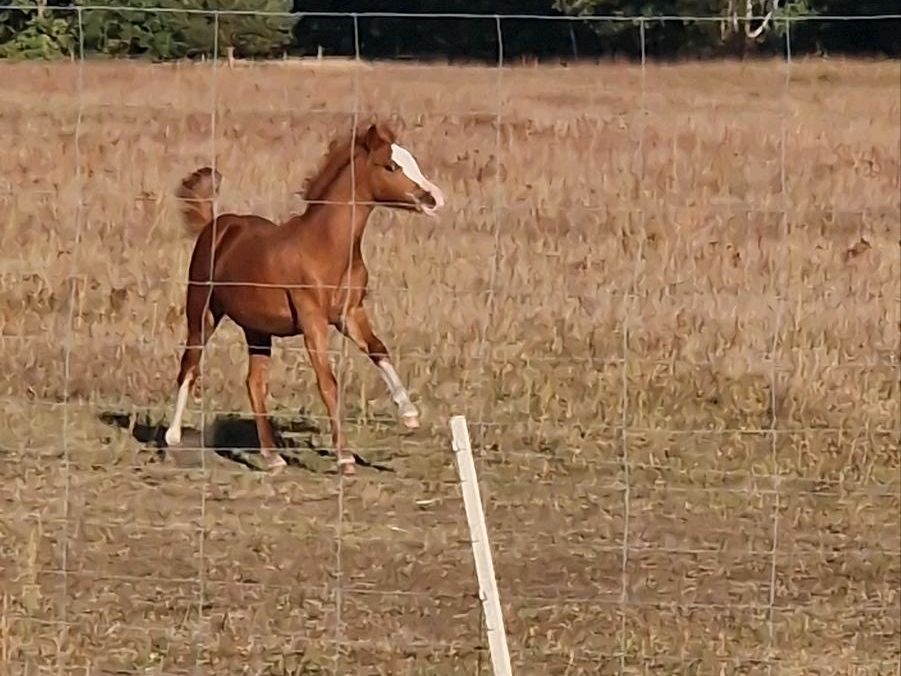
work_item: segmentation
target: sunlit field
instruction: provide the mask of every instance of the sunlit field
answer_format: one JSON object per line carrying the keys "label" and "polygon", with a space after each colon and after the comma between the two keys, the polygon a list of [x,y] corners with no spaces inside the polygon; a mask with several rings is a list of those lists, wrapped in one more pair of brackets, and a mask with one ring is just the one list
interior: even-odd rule
{"label": "sunlit field", "polygon": [[[470,419],[514,669],[517,674],[897,674],[901,666],[901,458],[898,445],[901,242],[901,81],[898,62],[778,62],[504,68],[374,64],[162,65],[116,62],[60,65],[0,64],[0,398],[0,501],[0,660],[11,674],[489,674],[490,667],[467,528],[446,423],[457,412]],[[305,208],[299,193],[333,137],[349,130],[354,112],[388,120],[450,202],[437,220],[381,208],[371,218],[362,249],[371,273],[371,315],[423,417],[420,431],[404,431],[377,371],[356,348],[332,336],[349,442],[363,460],[355,478],[338,483],[325,415],[300,337],[276,341],[268,403],[290,466],[276,477],[261,472],[245,385],[246,351],[240,329],[226,320],[209,344],[198,398],[189,405],[188,425],[209,450],[201,455],[160,448],[174,400],[191,238],[180,222],[173,190],[183,176],[213,160],[224,178],[219,210],[255,213],[280,221]]]}

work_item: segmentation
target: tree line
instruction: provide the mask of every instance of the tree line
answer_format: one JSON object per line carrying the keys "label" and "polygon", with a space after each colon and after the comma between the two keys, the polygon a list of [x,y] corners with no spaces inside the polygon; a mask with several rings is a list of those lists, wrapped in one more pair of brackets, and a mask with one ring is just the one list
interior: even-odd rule
{"label": "tree line", "polygon": [[[639,58],[643,49],[649,58],[702,58],[783,54],[787,17],[870,16],[898,13],[899,0],[469,0],[454,3],[454,12],[486,15],[480,18],[428,17],[441,5],[433,0],[133,0],[33,0],[29,3],[0,0],[0,58],[61,58],[84,52],[88,56],[131,57],[165,60],[232,54],[240,58],[269,58],[287,55],[341,55],[396,59],[442,59],[497,62],[501,41],[505,60],[528,58],[569,59],[614,57]],[[878,54],[896,58],[901,56],[901,20],[838,20],[791,21],[791,45],[794,53]],[[304,12],[401,12],[417,16],[357,17],[356,26],[351,16],[310,16]],[[590,17],[645,17],[641,23],[627,20],[597,21]],[[500,41],[494,13],[522,15],[502,20]],[[718,17],[717,21],[694,21],[685,17]],[[225,12],[215,20],[210,10]],[[550,22],[537,16],[558,17]]]}

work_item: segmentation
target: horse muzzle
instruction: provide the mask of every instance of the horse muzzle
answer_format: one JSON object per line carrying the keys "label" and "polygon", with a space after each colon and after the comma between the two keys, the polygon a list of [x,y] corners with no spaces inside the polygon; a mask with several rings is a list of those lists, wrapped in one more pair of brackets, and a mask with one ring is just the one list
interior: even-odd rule
{"label": "horse muzzle", "polygon": [[432,184],[419,189],[411,195],[419,211],[427,216],[434,217],[441,208],[446,204],[444,195],[440,189]]}

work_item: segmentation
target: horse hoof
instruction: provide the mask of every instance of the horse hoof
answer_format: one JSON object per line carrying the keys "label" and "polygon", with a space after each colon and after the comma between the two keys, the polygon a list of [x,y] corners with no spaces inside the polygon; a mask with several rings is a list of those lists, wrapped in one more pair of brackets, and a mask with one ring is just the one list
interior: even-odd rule
{"label": "horse hoof", "polygon": [[414,412],[407,413],[401,416],[401,421],[404,426],[409,429],[418,429],[420,426],[419,413],[414,411]]}
{"label": "horse hoof", "polygon": [[279,455],[275,454],[277,455],[269,460],[268,467],[270,473],[276,474],[282,471],[287,465],[286,461]]}
{"label": "horse hoof", "polygon": [[167,446],[173,446],[178,445],[181,441],[181,431],[177,428],[170,427],[166,432],[164,438]]}

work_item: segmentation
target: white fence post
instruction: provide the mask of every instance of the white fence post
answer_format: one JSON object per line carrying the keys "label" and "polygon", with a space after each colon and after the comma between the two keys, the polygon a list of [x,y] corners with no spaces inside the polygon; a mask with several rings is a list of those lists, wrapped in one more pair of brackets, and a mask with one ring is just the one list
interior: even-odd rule
{"label": "white fence post", "polygon": [[477,476],[473,459],[470,437],[465,417],[460,415],[451,417],[450,423],[454,452],[459,474],[480,591],[480,597],[483,605],[494,676],[512,676],[512,672],[503,619],[486,525]]}

